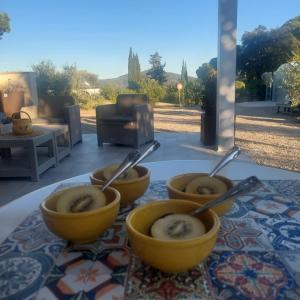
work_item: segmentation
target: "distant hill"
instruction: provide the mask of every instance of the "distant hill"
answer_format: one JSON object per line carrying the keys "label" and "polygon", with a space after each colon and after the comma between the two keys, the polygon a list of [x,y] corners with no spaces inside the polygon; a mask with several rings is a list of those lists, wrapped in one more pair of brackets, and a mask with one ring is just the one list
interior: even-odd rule
{"label": "distant hill", "polygon": [[[111,85],[123,87],[127,87],[128,83],[128,74],[126,74],[115,78],[107,79],[101,79],[99,80],[100,84],[100,86],[109,85]],[[166,72],[166,76],[167,80],[166,84],[173,84],[177,83],[180,79],[180,74],[170,72]],[[145,77],[147,71],[144,71],[140,73]],[[189,76],[190,79],[194,79],[194,77]]]}

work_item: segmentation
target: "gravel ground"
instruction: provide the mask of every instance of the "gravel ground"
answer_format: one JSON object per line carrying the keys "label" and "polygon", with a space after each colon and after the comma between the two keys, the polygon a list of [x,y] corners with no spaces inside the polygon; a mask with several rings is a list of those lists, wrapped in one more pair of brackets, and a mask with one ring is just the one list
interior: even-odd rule
{"label": "gravel ground", "polygon": [[[296,122],[294,117],[286,114],[276,114],[276,107],[249,107],[237,107],[236,126],[236,143],[258,164],[269,166],[300,172],[300,124]],[[200,117],[199,110],[194,108],[182,108],[166,106],[164,107],[155,108],[154,121],[156,131],[185,132],[200,132]],[[83,133],[96,133],[94,111],[81,111],[82,119]]]}

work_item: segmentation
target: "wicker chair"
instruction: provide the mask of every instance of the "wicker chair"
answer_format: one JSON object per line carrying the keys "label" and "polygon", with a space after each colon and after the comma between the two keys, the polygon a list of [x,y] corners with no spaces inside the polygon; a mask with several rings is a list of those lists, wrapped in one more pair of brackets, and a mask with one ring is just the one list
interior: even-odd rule
{"label": "wicker chair", "polygon": [[104,143],[110,143],[131,146],[137,148],[149,142],[153,141],[154,137],[153,114],[153,110],[146,95],[142,94],[121,94],[117,96],[117,104],[97,106],[96,109],[96,116],[97,132],[98,144],[100,147]]}
{"label": "wicker chair", "polygon": [[39,98],[38,105],[36,106],[30,106],[24,107],[20,110],[28,112],[31,117],[34,125],[60,124],[64,124],[68,125],[69,129],[70,139],[72,147],[77,143],[82,141],[81,125],[80,114],[80,110],[79,105],[76,105],[73,97],[69,96],[44,96]]}

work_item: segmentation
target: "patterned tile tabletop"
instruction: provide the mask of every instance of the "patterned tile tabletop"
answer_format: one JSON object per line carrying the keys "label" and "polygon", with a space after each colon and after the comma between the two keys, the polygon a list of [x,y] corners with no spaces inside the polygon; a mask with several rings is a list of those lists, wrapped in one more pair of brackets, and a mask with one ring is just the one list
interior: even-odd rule
{"label": "patterned tile tabletop", "polygon": [[[81,245],[71,245],[49,232],[44,224],[39,211],[32,212],[0,246],[0,299],[36,299],[41,300],[70,299],[216,299],[224,300],[270,299],[300,299],[300,181],[277,180],[264,182],[263,188],[254,193],[238,198],[229,213],[221,219],[222,226],[214,251],[203,263],[185,273],[171,274],[163,273],[141,262],[132,252],[128,244],[124,221],[130,209],[121,211],[115,224],[109,229],[93,244]],[[167,199],[167,193],[164,181],[154,181],[150,186],[147,192],[136,204],[146,203],[148,199]]]}

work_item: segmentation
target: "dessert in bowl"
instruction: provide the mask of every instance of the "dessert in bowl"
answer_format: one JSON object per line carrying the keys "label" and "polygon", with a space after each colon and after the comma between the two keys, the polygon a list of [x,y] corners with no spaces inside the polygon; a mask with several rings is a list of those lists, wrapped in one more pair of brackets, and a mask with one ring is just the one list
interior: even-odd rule
{"label": "dessert in bowl", "polygon": [[[150,182],[150,171],[146,167],[142,166],[136,166],[133,168],[128,170],[122,177],[117,179],[111,183],[111,186],[118,190],[121,196],[121,206],[127,206],[132,204],[133,202],[144,194],[148,187]],[[107,180],[118,166],[115,164],[110,166],[100,169],[95,170],[90,176],[90,180],[92,184],[101,185]]]}
{"label": "dessert in bowl", "polygon": [[[195,202],[184,200],[165,200],[163,201],[154,201],[138,207],[131,211],[127,217],[126,222],[129,240],[134,252],[141,260],[150,265],[165,272],[183,272],[195,266],[206,258],[210,254],[216,242],[217,236],[220,226],[220,222],[216,213],[209,209],[202,213],[197,218],[199,222],[203,224],[197,233],[174,239],[168,237],[158,236],[153,237],[155,231],[157,235],[157,228],[155,228],[158,223],[168,223],[166,218],[171,218],[184,215],[189,217],[189,213],[201,206],[201,205]],[[180,236],[177,225],[179,224],[172,223],[173,236]]]}
{"label": "dessert in bowl", "polygon": [[[233,182],[229,179],[223,176],[216,175],[213,177],[208,177],[208,173],[186,173],[188,174],[183,174],[173,177],[169,180],[167,184],[168,194],[170,199],[184,199],[193,201],[203,205],[210,201],[215,199],[220,196],[233,187]],[[234,202],[234,198],[229,198],[229,199],[213,208],[212,209],[220,216],[224,215],[225,213],[229,211]]]}
{"label": "dessert in bowl", "polygon": [[103,193],[100,186],[84,185],[69,188],[53,193],[42,202],[40,207],[44,221],[49,230],[58,236],[66,240],[76,243],[86,243],[95,241],[102,233],[114,223],[118,213],[120,205],[120,193],[115,189],[109,186]]}

